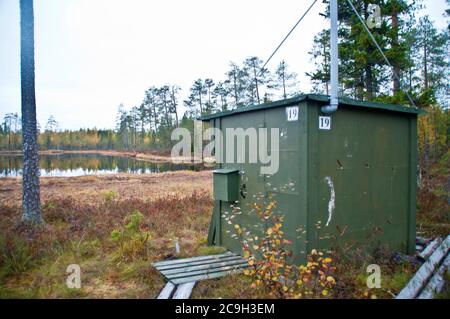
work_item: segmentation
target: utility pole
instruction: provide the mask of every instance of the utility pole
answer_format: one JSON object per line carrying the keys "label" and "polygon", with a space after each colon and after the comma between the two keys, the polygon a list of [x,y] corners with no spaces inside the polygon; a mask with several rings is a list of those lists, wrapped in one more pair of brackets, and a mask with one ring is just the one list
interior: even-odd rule
{"label": "utility pole", "polygon": [[331,22],[330,29],[330,55],[331,57],[330,74],[331,94],[330,99],[330,104],[321,108],[322,112],[327,113],[332,113],[336,111],[338,107],[338,94],[339,86],[338,79],[338,65],[339,61],[338,52],[338,7],[337,0],[330,0],[330,18]]}

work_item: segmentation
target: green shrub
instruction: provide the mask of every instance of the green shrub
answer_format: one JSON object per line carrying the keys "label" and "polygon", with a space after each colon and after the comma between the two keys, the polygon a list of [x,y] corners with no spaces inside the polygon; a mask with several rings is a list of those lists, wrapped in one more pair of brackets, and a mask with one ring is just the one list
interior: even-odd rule
{"label": "green shrub", "polygon": [[118,245],[118,255],[115,259],[128,261],[140,257],[147,255],[147,244],[151,234],[142,227],[142,221],[144,216],[139,211],[135,211],[125,218],[123,227],[122,225],[119,229],[114,229],[111,233],[111,240]]}
{"label": "green shrub", "polygon": [[117,198],[118,194],[115,192],[111,190],[104,192],[103,195],[104,199],[106,202],[110,202]]}
{"label": "green shrub", "polygon": [[23,240],[19,238],[14,237],[6,239],[4,238],[0,239],[0,278],[15,274],[19,274],[25,272],[32,266],[33,262],[34,255],[28,243]]}

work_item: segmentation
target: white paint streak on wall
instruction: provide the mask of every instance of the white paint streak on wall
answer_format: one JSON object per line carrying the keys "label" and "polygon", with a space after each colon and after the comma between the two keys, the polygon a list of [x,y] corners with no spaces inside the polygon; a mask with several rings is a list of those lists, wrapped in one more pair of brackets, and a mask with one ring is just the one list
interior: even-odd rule
{"label": "white paint streak on wall", "polygon": [[326,224],[325,227],[329,226],[329,225],[331,221],[332,217],[335,207],[335,191],[333,182],[331,178],[331,177],[326,176],[328,177],[325,177],[325,181],[326,181],[330,189],[330,199],[328,205],[328,219]]}

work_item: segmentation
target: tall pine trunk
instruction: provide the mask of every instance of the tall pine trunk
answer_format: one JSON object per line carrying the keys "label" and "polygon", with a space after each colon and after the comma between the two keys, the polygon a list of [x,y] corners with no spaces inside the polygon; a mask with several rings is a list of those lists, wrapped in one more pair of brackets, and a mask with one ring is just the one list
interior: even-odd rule
{"label": "tall pine trunk", "polygon": [[36,104],[35,95],[35,72],[34,49],[34,25],[33,0],[20,0],[20,17],[21,39],[21,100],[23,143],[23,214],[22,218],[23,222],[31,224],[38,224],[42,222],[40,202],[39,173],[39,164],[37,138]]}
{"label": "tall pine trunk", "polygon": [[257,73],[255,61],[253,59],[253,65],[254,77],[255,83],[256,95],[258,104],[260,104],[260,99],[258,85]]}
{"label": "tall pine trunk", "polygon": [[[372,100],[374,91],[373,84],[373,74],[371,61],[372,47],[371,43],[369,43],[366,49],[367,59],[364,67],[365,69],[365,84],[367,93],[366,96],[368,100]],[[368,1],[364,1],[364,14],[366,22],[369,17],[368,8]]]}

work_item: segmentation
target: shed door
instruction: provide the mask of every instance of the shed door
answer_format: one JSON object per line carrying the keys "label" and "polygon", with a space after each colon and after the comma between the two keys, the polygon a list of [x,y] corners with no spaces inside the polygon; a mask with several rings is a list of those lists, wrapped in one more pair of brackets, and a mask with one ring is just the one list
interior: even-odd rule
{"label": "shed door", "polygon": [[342,108],[333,115],[333,131],[319,131],[318,156],[318,182],[319,190],[318,204],[319,220],[323,222],[319,235],[319,247],[328,247],[333,244],[333,236],[338,236],[340,242],[361,242],[367,245],[376,245],[380,242],[387,244],[392,248],[401,249],[407,237],[408,207],[409,168],[408,133],[409,119],[386,113],[364,112]]}
{"label": "shed door", "polygon": [[[238,224],[242,227],[252,228],[259,223],[255,213],[251,210],[256,198],[265,194],[264,182],[264,178],[260,173],[260,168],[258,163],[249,163],[250,149],[250,137],[245,137],[245,158],[237,159],[238,150],[237,139],[235,139],[234,146],[234,150],[235,156],[234,163],[226,163],[222,164],[222,168],[231,168],[240,170],[240,181],[239,204],[221,202],[222,215],[226,213],[230,214],[234,211],[232,205],[241,207],[242,214],[236,216],[233,220],[233,225]],[[221,119],[221,127],[224,137],[224,159],[227,158],[226,146],[228,142],[226,128],[236,129],[241,127],[244,131],[253,129],[257,132],[259,128],[264,128],[264,111],[259,112],[254,112],[244,113],[237,116],[225,117]],[[224,246],[236,252],[241,253],[241,245],[235,238],[231,238],[231,234],[235,234],[235,230],[221,217],[222,232],[222,242]],[[255,233],[254,228],[250,232]],[[245,163],[238,163],[240,161]]]}
{"label": "shed door", "polygon": [[278,151],[279,163],[279,168],[276,174],[265,176],[265,182],[266,192],[272,194],[276,204],[276,212],[284,216],[283,230],[286,238],[293,243],[287,248],[293,251],[295,257],[299,257],[305,248],[302,238],[302,233],[306,225],[306,211],[302,208],[300,194],[306,183],[306,178],[301,173],[301,166],[306,164],[306,158],[302,163],[302,156],[299,152],[304,144],[303,135],[301,130],[305,128],[306,121],[304,111],[306,109],[299,106],[293,106],[297,111],[297,115],[293,119],[288,113],[288,108],[284,107],[269,109],[265,112],[267,130],[274,129],[279,129],[279,147]]}

